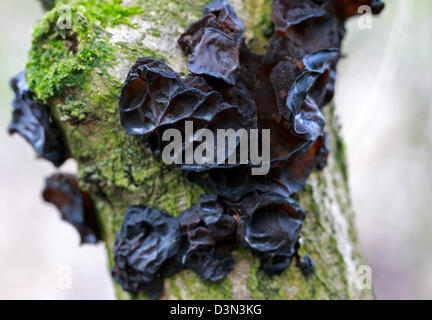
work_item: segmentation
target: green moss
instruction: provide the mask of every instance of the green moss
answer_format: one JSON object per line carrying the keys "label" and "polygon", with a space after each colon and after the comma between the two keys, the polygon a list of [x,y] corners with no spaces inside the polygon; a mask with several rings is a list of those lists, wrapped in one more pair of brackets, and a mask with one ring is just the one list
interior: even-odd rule
{"label": "green moss", "polygon": [[71,1],[58,1],[59,5],[64,4],[77,7],[77,9],[85,15],[90,23],[99,23],[103,27],[112,26],[120,24],[125,24],[134,27],[129,18],[134,15],[142,14],[144,10],[141,6],[126,6],[122,5],[122,0],[112,0],[108,1],[102,0],[73,0]]}
{"label": "green moss", "polygon": [[156,37],[160,37],[160,31],[156,28],[150,28],[150,31],[152,35]]}
{"label": "green moss", "polygon": [[217,300],[230,298],[231,294],[231,286],[229,281],[227,277],[217,282],[201,281],[194,272],[190,270],[186,270],[175,276],[177,278],[179,278],[185,288],[187,288],[188,292],[191,296],[188,298],[195,300],[208,300],[215,299]]}
{"label": "green moss", "polygon": [[[86,1],[82,0],[68,2],[68,7],[64,6],[62,2],[57,3],[56,7],[47,13],[43,19],[34,27],[32,38],[32,46],[30,51],[26,68],[28,85],[43,102],[47,102],[49,98],[75,87],[82,87],[88,85],[86,79],[95,68],[99,68],[103,71],[106,66],[112,64],[115,51],[108,41],[110,36],[102,29],[109,25],[125,24],[131,25],[128,17],[142,13],[142,7],[123,7],[120,0],[109,1],[95,0]],[[58,27],[58,21],[67,21],[61,17],[70,17],[70,29]]]}
{"label": "green moss", "polygon": [[264,297],[261,291],[260,290],[260,285],[258,279],[257,274],[259,270],[260,266],[259,260],[255,258],[250,254],[249,257],[247,257],[250,264],[249,267],[249,275],[247,283],[248,288],[252,299],[263,299]]}
{"label": "green moss", "polygon": [[168,280],[169,281],[169,285],[171,289],[172,293],[173,292],[177,299],[181,299],[182,297],[180,289],[176,283],[174,278],[173,277]]}

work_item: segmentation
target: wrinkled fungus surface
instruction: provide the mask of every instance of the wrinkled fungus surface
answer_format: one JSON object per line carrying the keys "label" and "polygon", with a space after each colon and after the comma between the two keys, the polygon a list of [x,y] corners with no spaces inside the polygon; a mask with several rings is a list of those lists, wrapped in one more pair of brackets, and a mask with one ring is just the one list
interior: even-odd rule
{"label": "wrinkled fungus surface", "polygon": [[155,298],[161,295],[163,288],[162,278],[160,276],[160,271],[163,264],[178,252],[180,244],[180,226],[177,219],[155,209],[151,209],[141,206],[130,206],[126,212],[120,232],[117,235],[114,251],[114,257],[115,265],[112,271],[113,278],[126,290],[136,293],[142,290],[150,297]]}
{"label": "wrinkled fungus surface", "polygon": [[80,235],[81,239],[81,243],[97,243],[100,239],[100,231],[93,203],[88,193],[80,189],[78,183],[76,176],[68,174],[58,173],[46,178],[46,184],[42,194],[45,201],[49,202],[55,205],[60,212],[62,219],[73,225]]}
{"label": "wrinkled fungus surface", "polygon": [[68,157],[68,150],[62,138],[61,132],[53,120],[48,106],[35,101],[33,94],[28,88],[24,70],[11,79],[10,85],[15,94],[15,98],[12,103],[13,108],[12,119],[9,125],[8,130],[10,134],[18,133],[32,146],[38,156],[50,161],[57,167],[63,164]]}
{"label": "wrinkled fungus surface", "polygon": [[[130,71],[125,82],[120,99],[120,111],[121,123],[128,134],[138,136],[156,153],[160,153],[169,142],[162,141],[162,134],[168,129],[177,129],[185,136],[185,121],[192,121],[194,130],[203,129],[210,129],[216,136],[216,130],[220,128],[232,128],[236,130],[243,128],[251,128],[256,126],[254,105],[244,87],[229,87],[218,91],[210,86],[202,76],[193,76],[186,78],[182,78],[166,65],[164,61],[151,58],[139,58]],[[200,164],[193,162],[188,164],[183,161],[183,169],[200,171],[219,166],[215,160],[213,165],[209,164]],[[185,144],[181,156],[184,157]]]}
{"label": "wrinkled fungus surface", "polygon": [[232,244],[228,239],[233,239],[236,231],[237,223],[232,215],[227,214],[225,208],[219,203],[216,195],[203,195],[195,206],[187,209],[179,215],[179,220],[182,232],[182,247],[179,253],[179,259],[185,268],[194,270],[202,280],[218,281],[227,275],[234,265],[234,261],[231,256]]}
{"label": "wrinkled fungus surface", "polygon": [[[205,7],[201,19],[191,24],[177,41],[187,56],[187,66],[191,74],[183,77],[172,70],[164,61],[147,57],[138,59],[131,69],[123,86],[120,101],[120,113],[122,126],[128,134],[136,136],[156,154],[160,154],[167,143],[161,138],[166,129],[178,129],[186,137],[185,122],[192,121],[194,130],[207,129],[214,133],[218,129],[270,129],[270,171],[265,176],[251,175],[252,163],[241,161],[239,156],[233,164],[215,164],[188,162],[186,156],[187,143],[183,144],[182,154],[176,156],[189,179],[206,187],[212,193],[201,197],[196,205],[185,210],[178,218],[180,239],[178,249],[167,261],[168,255],[160,255],[163,260],[153,264],[140,263],[138,269],[127,263],[123,264],[120,283],[127,282],[126,290],[137,291],[142,283],[157,278],[145,276],[156,274],[160,277],[168,276],[184,269],[193,269],[202,280],[216,281],[227,275],[234,265],[231,251],[236,239],[244,246],[259,254],[262,268],[269,274],[281,273],[295,258],[304,275],[311,275],[315,266],[310,256],[298,258],[299,235],[305,215],[301,207],[291,196],[303,188],[313,169],[325,167],[329,150],[324,117],[320,110],[333,98],[337,64],[344,32],[344,20],[357,14],[360,5],[369,5],[375,15],[383,9],[383,3],[377,0],[273,0],[271,17],[274,25],[274,37],[268,44],[263,55],[254,54],[244,43],[244,27],[228,1],[217,0]],[[136,254],[122,251],[122,261],[132,259]],[[161,249],[152,246],[152,250],[164,250],[166,243],[161,241]],[[125,236],[120,233],[118,242],[122,243]],[[240,147],[238,143],[234,145],[236,155]],[[119,255],[120,245],[114,251]]]}

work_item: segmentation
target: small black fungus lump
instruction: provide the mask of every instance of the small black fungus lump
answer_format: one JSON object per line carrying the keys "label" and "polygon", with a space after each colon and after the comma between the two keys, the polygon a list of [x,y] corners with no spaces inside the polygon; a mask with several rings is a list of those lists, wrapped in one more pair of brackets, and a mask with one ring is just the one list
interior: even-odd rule
{"label": "small black fungus lump", "polygon": [[179,249],[180,245],[180,226],[177,219],[155,209],[151,209],[141,206],[130,206],[125,214],[121,229],[117,236],[114,249],[114,259],[115,265],[112,271],[113,278],[126,290],[135,293],[143,291],[151,298],[157,298],[163,293],[163,281],[160,275],[160,271],[164,263],[175,255]]}
{"label": "small black fungus lump", "polygon": [[50,161],[57,167],[61,166],[68,157],[68,150],[62,138],[60,130],[53,121],[48,106],[39,103],[34,100],[33,94],[28,88],[25,78],[25,73],[23,70],[11,79],[10,84],[15,93],[15,98],[12,103],[13,109],[12,118],[8,130],[10,134],[18,133],[31,144],[38,156]]}
{"label": "small black fungus lump", "polygon": [[297,265],[301,270],[304,276],[309,276],[313,273],[315,266],[315,265],[312,259],[309,254],[308,254],[303,257],[304,258],[299,258],[297,262]]}
{"label": "small black fungus lump", "polygon": [[[331,101],[334,94],[336,71],[346,19],[358,13],[359,6],[368,4],[376,15],[384,8],[380,0],[273,0],[271,17],[274,27],[274,37],[269,42],[263,55],[255,54],[247,47],[244,37],[244,27],[227,0],[217,0],[203,8],[203,17],[190,25],[177,41],[187,57],[188,76],[182,78],[163,61],[149,57],[139,58],[130,70],[123,86],[119,104],[121,123],[127,133],[137,137],[156,154],[160,155],[168,144],[162,136],[169,129],[177,129],[182,135],[182,151],[172,154],[172,163],[179,164],[188,179],[205,187],[211,193],[201,197],[198,203],[182,212],[178,219],[180,240],[176,252],[162,257],[151,269],[144,264],[123,263],[114,274],[125,289],[136,291],[143,285],[186,269],[193,269],[201,280],[217,281],[225,277],[234,266],[232,251],[237,241],[259,256],[262,270],[269,274],[278,274],[285,270],[294,259],[304,275],[308,276],[314,271],[314,263],[309,255],[298,257],[300,233],[305,214],[292,195],[305,187],[307,179],[314,169],[324,169],[329,152],[329,138],[326,132],[322,108]],[[234,163],[211,161],[196,162],[187,158],[185,150],[198,141],[186,141],[185,123],[193,123],[193,130],[208,129],[215,136],[216,129],[243,129],[249,134],[265,129],[270,129],[270,146],[269,172],[264,175],[252,175],[254,164],[247,161],[239,161],[241,143],[233,143],[231,154],[236,155]],[[137,255],[122,251],[122,261],[128,261]],[[115,255],[119,256],[120,246],[116,244]],[[119,244],[126,237],[120,234]],[[161,251],[167,243],[161,242]],[[130,219],[126,214],[125,223]]]}
{"label": "small black fungus lump", "polygon": [[49,202],[55,205],[60,212],[62,219],[73,225],[79,233],[81,238],[81,243],[97,243],[100,239],[100,231],[93,203],[88,193],[80,189],[79,187],[77,178],[73,175],[60,173],[57,173],[46,179],[46,184],[42,194],[45,201]]}

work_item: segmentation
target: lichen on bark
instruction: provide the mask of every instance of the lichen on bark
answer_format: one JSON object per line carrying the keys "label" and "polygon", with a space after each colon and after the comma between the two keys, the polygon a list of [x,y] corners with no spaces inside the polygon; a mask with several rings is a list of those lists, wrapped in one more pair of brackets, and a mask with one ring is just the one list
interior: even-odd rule
{"label": "lichen on bark", "polygon": [[[120,125],[118,103],[122,83],[130,67],[139,56],[162,57],[176,72],[187,73],[185,58],[175,41],[187,25],[201,16],[201,8],[210,1],[202,0],[130,0],[106,2],[101,0],[57,1],[56,7],[47,13],[34,29],[32,46],[27,67],[27,81],[38,97],[49,104],[56,119],[63,131],[72,153],[79,166],[78,174],[82,187],[90,192],[94,198],[112,267],[112,251],[116,233],[120,228],[124,213],[129,205],[140,204],[164,210],[176,216],[184,209],[194,204],[206,190],[186,179],[180,169],[165,165],[136,139],[126,134]],[[310,253],[316,264],[316,271],[312,277],[306,279],[298,268],[290,267],[280,275],[269,276],[259,269],[259,261],[255,255],[239,247],[234,251],[235,267],[226,279],[216,283],[202,282],[192,271],[185,271],[165,280],[165,299],[344,299],[373,297],[371,292],[356,290],[355,274],[361,260],[347,185],[345,155],[334,113],[334,105],[324,108],[331,145],[328,167],[322,172],[313,172],[304,191],[297,194],[296,198],[307,213],[302,232],[301,254]],[[270,0],[234,0],[233,4],[240,17],[245,23],[247,42],[259,53],[271,35]],[[70,9],[72,30],[56,28],[64,4]],[[115,285],[118,298],[146,298],[142,295],[132,296]]]}

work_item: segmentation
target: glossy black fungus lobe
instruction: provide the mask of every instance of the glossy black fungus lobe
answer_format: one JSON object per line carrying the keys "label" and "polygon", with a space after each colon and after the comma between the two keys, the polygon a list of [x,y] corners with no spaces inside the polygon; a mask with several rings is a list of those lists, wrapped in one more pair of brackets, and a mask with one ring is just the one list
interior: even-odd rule
{"label": "glossy black fungus lobe", "polygon": [[178,43],[186,53],[190,53],[187,63],[187,67],[193,74],[210,76],[222,80],[231,85],[235,85],[237,76],[236,73],[240,65],[239,56],[240,47],[243,40],[244,27],[242,23],[238,18],[229,2],[225,0],[217,0],[207,6],[203,10],[204,17],[198,21],[190,25],[188,29],[180,36]]}
{"label": "glossy black fungus lobe", "polygon": [[69,174],[57,173],[47,178],[45,187],[42,194],[45,201],[49,202],[55,205],[60,212],[62,219],[73,225],[80,234],[81,243],[97,243],[100,239],[100,231],[94,206],[89,194],[79,188],[77,177]]}
{"label": "glossy black fungus lobe", "polygon": [[156,209],[152,209],[141,206],[130,206],[125,214],[121,229],[117,235],[114,250],[114,259],[115,265],[112,271],[113,277],[125,290],[136,293],[143,290],[150,298],[157,298],[163,293],[163,284],[160,271],[165,261],[175,256],[180,246],[180,226],[178,220]]}
{"label": "glossy black fungus lobe", "polygon": [[244,198],[240,204],[240,219],[237,232],[240,240],[244,246],[260,253],[261,257],[262,266],[265,271],[270,274],[282,272],[289,264],[296,252],[295,247],[304,218],[304,214],[299,204],[288,197],[270,193],[258,194],[256,193]]}
{"label": "glossy black fungus lobe", "polygon": [[38,156],[50,161],[57,167],[63,164],[68,157],[68,150],[62,138],[61,132],[53,120],[48,106],[39,103],[34,100],[33,94],[28,88],[25,78],[25,72],[23,71],[14,76],[9,83],[15,94],[15,98],[12,103],[13,108],[12,119],[9,125],[8,130],[10,134],[18,133],[27,141],[30,143]]}
{"label": "glossy black fungus lobe", "polygon": [[305,276],[310,276],[313,272],[315,268],[315,265],[312,259],[309,254],[308,254],[303,257],[304,258],[299,258],[297,264],[300,269]]}
{"label": "glossy black fungus lobe", "polygon": [[[157,281],[185,269],[193,269],[202,280],[217,281],[226,276],[234,264],[231,253],[236,240],[259,255],[262,269],[269,274],[277,274],[287,268],[293,259],[306,276],[313,272],[314,264],[309,255],[299,259],[298,253],[300,233],[305,214],[292,195],[304,187],[309,176],[315,168],[322,169],[326,166],[329,152],[329,138],[325,130],[325,120],[321,110],[333,98],[336,75],[336,66],[339,59],[345,19],[361,13],[359,7],[367,4],[375,15],[383,9],[383,2],[376,0],[273,0],[271,17],[274,25],[274,37],[269,42],[263,55],[255,54],[247,47],[244,37],[245,28],[227,0],[217,0],[205,7],[201,19],[191,24],[179,38],[178,43],[187,56],[187,66],[191,74],[186,77],[180,76],[163,61],[149,57],[139,58],[131,69],[123,86],[120,101],[120,114],[122,126],[128,134],[136,136],[156,154],[161,154],[167,145],[162,136],[167,129],[179,129],[185,142],[185,122],[193,122],[193,130],[208,129],[215,135],[217,129],[244,129],[250,134],[252,129],[270,129],[270,168],[266,175],[252,175],[252,163],[238,161],[239,141],[233,147],[237,162],[229,164],[188,162],[186,157],[187,141],[182,146],[181,153],[175,155],[173,162],[179,165],[189,179],[207,188],[211,194],[202,196],[198,203],[182,212],[178,218],[180,238],[177,251],[160,263],[146,280]],[[137,291],[143,283],[143,273],[148,274],[148,270],[137,270],[127,265],[117,277],[127,290]],[[124,252],[122,259],[127,260],[131,256]]]}

